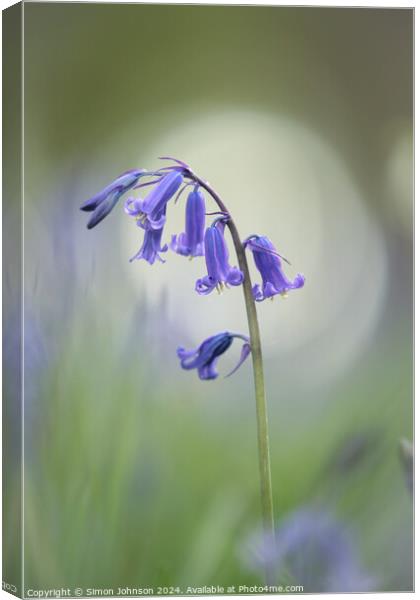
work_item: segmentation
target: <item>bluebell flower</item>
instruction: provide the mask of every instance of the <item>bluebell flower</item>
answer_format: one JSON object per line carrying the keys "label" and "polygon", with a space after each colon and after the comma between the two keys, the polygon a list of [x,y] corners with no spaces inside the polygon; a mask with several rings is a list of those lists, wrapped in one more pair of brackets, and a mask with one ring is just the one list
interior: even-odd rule
{"label": "bluebell flower", "polygon": [[199,378],[203,380],[211,380],[217,378],[216,364],[218,359],[231,345],[235,337],[244,341],[239,362],[233,370],[228,375],[232,375],[241,365],[245,361],[251,350],[248,337],[240,334],[236,334],[228,332],[224,332],[215,335],[208,338],[196,349],[189,351],[180,346],[177,350],[177,354],[181,361],[181,367],[186,370],[197,369]]}
{"label": "bluebell flower", "polygon": [[199,294],[204,295],[211,293],[215,288],[219,291],[223,288],[223,284],[237,286],[242,284],[244,277],[242,271],[235,267],[229,266],[229,252],[224,237],[224,230],[225,224],[223,219],[218,219],[206,230],[204,239],[205,257],[208,274],[201,279],[197,280],[195,288]]}
{"label": "bluebell flower", "polygon": [[287,577],[289,581],[303,586],[306,593],[328,592],[332,593],[345,592],[368,592],[374,590],[377,583],[376,578],[366,571],[361,564],[358,552],[350,529],[328,511],[319,508],[304,506],[287,516],[275,532],[274,538],[268,534],[253,536],[248,545],[248,555],[244,557],[249,566],[270,571],[274,579]]}
{"label": "bluebell flower", "polygon": [[204,243],[205,221],[206,213],[204,196],[197,185],[188,196],[186,204],[185,223],[185,231],[177,236],[173,234],[171,242],[171,249],[179,254],[192,257],[197,256],[202,256],[204,253]]}
{"label": "bluebell flower", "polygon": [[131,208],[133,212],[131,214],[135,215],[139,220],[140,226],[145,228],[149,227],[153,229],[162,229],[166,220],[166,206],[168,202],[178,190],[183,181],[183,177],[182,173],[176,170],[172,170],[168,174],[164,175],[147,196],[143,199],[139,198],[133,201]]}
{"label": "bluebell flower", "polygon": [[162,246],[162,240],[163,228],[159,229],[154,229],[148,226],[147,226],[144,233],[143,243],[137,254],[130,259],[130,263],[134,260],[144,259],[152,265],[157,260],[161,262],[166,262],[161,258],[160,253],[166,252],[168,248],[167,244]]}
{"label": "bluebell flower", "polygon": [[253,293],[255,301],[262,301],[277,294],[286,295],[289,290],[300,288],[305,284],[305,278],[301,273],[297,274],[294,280],[290,281],[283,272],[280,257],[271,241],[265,236],[252,235],[245,240],[244,245],[252,251],[255,264],[261,275],[262,279],[262,287],[257,284],[253,286]]}
{"label": "bluebell flower", "polygon": [[133,169],[123,173],[97,194],[82,204],[81,210],[93,213],[87,224],[88,230],[94,227],[101,221],[111,212],[122,195],[135,186],[142,175],[147,173],[143,170]]}

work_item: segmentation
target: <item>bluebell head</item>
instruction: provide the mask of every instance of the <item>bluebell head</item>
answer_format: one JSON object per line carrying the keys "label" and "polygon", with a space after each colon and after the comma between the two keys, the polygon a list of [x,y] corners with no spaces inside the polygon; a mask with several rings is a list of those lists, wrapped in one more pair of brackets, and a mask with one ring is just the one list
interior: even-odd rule
{"label": "bluebell head", "polygon": [[180,346],[177,350],[177,354],[181,361],[181,367],[186,370],[197,369],[199,378],[203,380],[211,380],[218,377],[216,366],[218,359],[231,345],[235,338],[242,339],[244,342],[239,362],[233,370],[228,375],[232,375],[241,365],[250,353],[250,345],[248,337],[240,334],[236,334],[228,332],[224,332],[212,336],[208,338],[196,349],[189,351]]}
{"label": "bluebell head", "polygon": [[224,284],[229,285],[237,286],[242,284],[244,277],[242,271],[235,267],[231,267],[229,263],[229,252],[224,237],[224,232],[225,224],[223,219],[218,219],[206,230],[204,240],[205,258],[208,274],[201,279],[197,280],[195,288],[199,294],[204,295],[211,293],[214,289],[221,290]]}
{"label": "bluebell head", "polygon": [[137,211],[136,215],[139,219],[140,224],[146,228],[149,227],[153,229],[161,229],[164,225],[166,221],[166,207],[168,202],[175,194],[183,182],[183,175],[179,172],[174,170],[163,176],[159,182],[154,187],[150,193],[143,199],[139,199],[135,200],[135,207]]}
{"label": "bluebell head", "polygon": [[287,278],[283,271],[280,257],[271,241],[265,236],[254,235],[247,238],[243,244],[252,251],[255,264],[262,277],[262,287],[258,284],[253,286],[253,296],[256,301],[262,301],[267,298],[271,298],[278,294],[285,296],[289,290],[303,287],[306,278],[301,274],[297,274],[293,282]]}
{"label": "bluebell head", "polygon": [[[147,225],[144,227],[144,234],[143,243],[137,254],[130,259],[130,263],[134,260],[145,259],[151,266],[157,260],[161,262],[165,262],[160,255],[168,250],[167,244],[162,245],[163,226],[161,229],[154,229]],[[167,212],[165,208],[164,213]],[[140,226],[139,222],[136,223]]]}
{"label": "bluebell head", "polygon": [[137,183],[140,177],[147,172],[143,170],[133,169],[123,173],[97,194],[82,204],[80,208],[84,211],[93,213],[90,218],[87,225],[88,229],[95,227],[100,222],[110,213],[115,206],[122,195],[134,187]]}
{"label": "bluebell head", "polygon": [[192,257],[197,256],[202,256],[204,253],[204,237],[206,212],[204,196],[197,185],[190,193],[187,198],[185,216],[185,232],[181,233],[177,236],[173,234],[171,242],[171,249],[179,254]]}

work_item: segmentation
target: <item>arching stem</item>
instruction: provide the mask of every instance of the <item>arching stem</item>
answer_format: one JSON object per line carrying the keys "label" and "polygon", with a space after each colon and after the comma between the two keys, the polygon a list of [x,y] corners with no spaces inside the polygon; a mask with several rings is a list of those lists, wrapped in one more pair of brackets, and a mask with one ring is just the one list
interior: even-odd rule
{"label": "arching stem", "polygon": [[274,526],[272,492],[267,409],[265,393],[262,353],[259,327],[255,302],[252,293],[252,286],[246,254],[238,230],[223,201],[211,186],[192,172],[188,171],[185,176],[194,180],[211,195],[222,212],[228,215],[227,225],[231,234],[238,259],[239,267],[244,274],[243,289],[249,329],[253,366],[255,390],[257,423],[260,478],[261,491],[262,513],[264,529],[268,535],[274,535]]}

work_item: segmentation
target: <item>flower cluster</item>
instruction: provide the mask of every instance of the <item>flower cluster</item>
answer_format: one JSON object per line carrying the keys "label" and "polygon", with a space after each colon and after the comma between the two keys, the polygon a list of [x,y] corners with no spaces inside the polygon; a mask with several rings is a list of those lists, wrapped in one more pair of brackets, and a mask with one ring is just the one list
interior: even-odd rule
{"label": "flower cluster", "polygon": [[[231,266],[225,236],[225,228],[230,220],[230,215],[224,211],[217,211],[218,217],[206,228],[206,219],[207,213],[203,182],[197,178],[188,165],[176,159],[171,159],[175,164],[153,171],[134,169],[124,172],[97,194],[83,204],[80,209],[92,213],[87,225],[90,230],[101,222],[113,209],[123,195],[141,188],[151,187],[151,191],[144,197],[130,196],[125,200],[124,208],[127,215],[134,218],[138,227],[144,232],[143,242],[139,250],[130,260],[142,259],[153,265],[156,261],[165,262],[161,255],[170,249],[176,253],[192,258],[204,256],[207,274],[196,281],[195,290],[199,295],[208,295],[216,289],[219,293],[224,287],[239,286],[244,282],[244,273],[236,266]],[[287,291],[304,286],[304,277],[298,274],[292,282],[284,275],[280,256],[269,239],[264,236],[252,235],[245,240],[244,246],[252,252],[256,266],[262,278],[262,286],[256,284],[253,288],[254,300],[260,301],[278,294],[285,295]],[[200,379],[214,379],[218,376],[215,367],[218,359],[230,346],[236,337],[244,341],[240,361],[231,374],[239,367],[249,354],[251,348],[249,338],[240,334],[224,332],[208,338],[195,350],[188,352],[182,348],[178,348],[178,356],[184,369],[197,369]],[[168,204],[175,204],[189,187],[185,210],[185,232],[172,235],[169,244],[162,241],[167,220]]]}

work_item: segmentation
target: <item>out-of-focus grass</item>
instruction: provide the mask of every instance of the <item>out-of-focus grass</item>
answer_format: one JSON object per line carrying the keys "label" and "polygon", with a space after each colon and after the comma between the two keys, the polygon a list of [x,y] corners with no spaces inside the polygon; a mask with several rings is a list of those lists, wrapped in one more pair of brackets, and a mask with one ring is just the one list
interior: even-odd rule
{"label": "out-of-focus grass", "polygon": [[[97,587],[177,585],[229,585],[258,582],[259,577],[240,561],[241,548],[250,532],[259,526],[260,511],[253,400],[246,373],[232,382],[202,383],[193,375],[176,371],[176,357],[162,350],[162,360],[153,363],[141,338],[128,354],[111,341],[119,332],[113,324],[99,326],[98,318],[86,307],[89,316],[83,326],[75,321],[71,335],[43,376],[43,385],[27,412],[37,411],[27,427],[25,478],[25,579],[28,587],[78,586]],[[401,432],[410,435],[409,411],[397,403],[386,413],[382,408],[388,382],[386,377],[379,387],[368,375],[371,366],[366,365],[366,380],[359,381],[344,394],[339,390],[314,420],[288,431],[287,398],[270,389],[273,478],[277,519],[303,504],[314,502],[337,512],[354,529],[364,563],[379,579],[382,589],[409,588],[409,568],[399,561],[387,569],[395,550],[385,540],[401,542],[405,561],[409,561],[410,499],[398,461],[397,444]],[[208,385],[218,402],[209,406]],[[392,363],[384,370],[392,379]],[[359,451],[352,454],[352,445],[359,443]]]}

